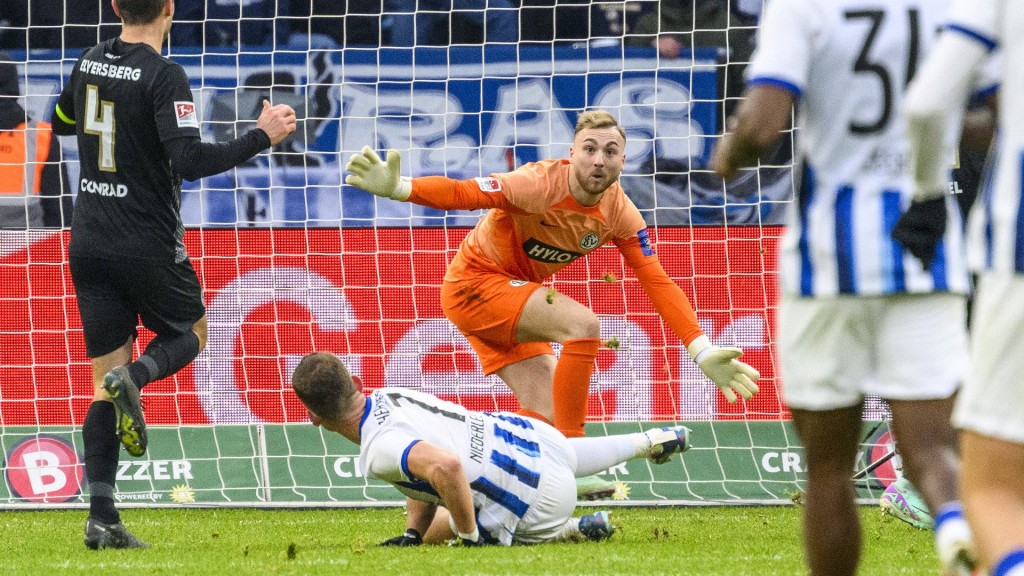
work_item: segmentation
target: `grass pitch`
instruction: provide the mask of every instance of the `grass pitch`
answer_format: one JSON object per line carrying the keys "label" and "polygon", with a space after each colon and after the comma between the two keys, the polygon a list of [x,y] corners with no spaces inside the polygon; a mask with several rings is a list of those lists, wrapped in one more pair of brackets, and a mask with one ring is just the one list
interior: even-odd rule
{"label": "grass pitch", "polygon": [[[85,511],[0,512],[0,573],[13,575],[108,574],[119,576],[168,575],[395,575],[506,574],[520,576],[537,574],[624,575],[796,575],[805,573],[800,540],[800,508],[790,507],[613,508],[612,520],[619,528],[611,540],[599,543],[553,544],[525,547],[450,548],[441,546],[406,548],[377,547],[378,543],[403,531],[404,520],[401,509],[254,510],[240,509],[124,510],[121,518],[137,536],[153,545],[152,549],[88,551],[81,543]],[[933,575],[939,572],[930,532],[916,529],[880,513],[877,507],[866,507],[861,510],[865,545],[860,574],[869,575]],[[595,508],[581,508],[576,514],[589,513]]]}

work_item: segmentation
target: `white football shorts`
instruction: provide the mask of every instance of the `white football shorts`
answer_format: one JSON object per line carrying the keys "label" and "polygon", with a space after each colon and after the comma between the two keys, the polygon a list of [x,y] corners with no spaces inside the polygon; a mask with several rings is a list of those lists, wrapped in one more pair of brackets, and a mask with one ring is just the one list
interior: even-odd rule
{"label": "white football shorts", "polygon": [[576,456],[563,435],[551,426],[534,421],[539,433],[542,466],[537,498],[517,525],[513,539],[513,543],[532,544],[550,541],[560,533],[568,520],[573,516],[577,504],[576,483],[574,472],[576,465]]}
{"label": "white football shorts", "polygon": [[968,371],[968,343],[966,323],[966,298],[962,295],[945,293],[817,298],[783,297],[778,310],[777,350],[780,360],[782,397],[788,406],[799,409],[821,411],[848,407],[858,404],[867,393],[894,400],[919,400],[947,398],[955,392],[965,379]]}
{"label": "white football shorts", "polygon": [[973,312],[971,334],[971,371],[957,399],[953,417],[954,426],[989,437],[1024,444],[1024,278],[1019,275],[984,274],[980,277]]}

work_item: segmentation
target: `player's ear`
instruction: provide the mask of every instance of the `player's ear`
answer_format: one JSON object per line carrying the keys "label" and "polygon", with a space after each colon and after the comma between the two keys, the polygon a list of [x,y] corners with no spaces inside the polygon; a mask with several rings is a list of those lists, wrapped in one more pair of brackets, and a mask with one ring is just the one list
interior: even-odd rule
{"label": "player's ear", "polygon": [[322,420],[315,414],[307,408],[307,414],[309,418],[311,423],[315,426],[321,426]]}
{"label": "player's ear", "polygon": [[118,5],[117,4],[117,0],[111,0],[111,5],[113,10],[115,14],[118,18],[121,18],[121,16]]}

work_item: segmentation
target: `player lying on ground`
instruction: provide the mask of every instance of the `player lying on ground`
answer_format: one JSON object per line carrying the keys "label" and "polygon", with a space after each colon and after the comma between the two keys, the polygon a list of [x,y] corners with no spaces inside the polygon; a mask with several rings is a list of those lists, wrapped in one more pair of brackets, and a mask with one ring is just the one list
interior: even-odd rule
{"label": "player lying on ground", "polygon": [[[662,268],[642,216],[617,182],[625,161],[626,132],[609,112],[593,110],[580,114],[568,158],[529,163],[511,172],[464,180],[436,176],[400,178],[400,153],[390,150],[385,164],[368,146],[348,161],[346,183],[380,196],[443,210],[488,210],[464,240],[447,270],[441,289],[441,305],[446,316],[467,339],[479,358],[484,374],[496,374],[512,389],[522,408],[519,414],[547,420],[568,437],[583,436],[590,382],[600,343],[600,321],[595,313],[577,301],[541,284],[557,271],[610,241],[615,244],[661,316],[701,369],[720,389],[730,403],[757,393],[758,371],[737,359],[743,352],[738,348],[718,348],[704,335],[688,298]],[[563,349],[556,361],[551,342],[559,342]]]}
{"label": "player lying on ground", "polygon": [[579,518],[572,518],[576,503],[575,476],[587,476],[637,457],[646,457],[659,464],[688,449],[688,429],[681,427],[649,430],[645,432],[596,438],[567,438],[541,420],[506,412],[486,413],[471,411],[461,406],[415,390],[383,387],[365,396],[358,379],[351,376],[339,358],[329,353],[313,353],[301,359],[292,376],[292,387],[305,406],[313,424],[338,433],[360,446],[359,461],[363,476],[389,482],[409,498],[406,533],[383,543],[391,546],[446,542],[456,537],[464,544],[525,544],[582,539],[601,540],[614,532],[606,511]]}

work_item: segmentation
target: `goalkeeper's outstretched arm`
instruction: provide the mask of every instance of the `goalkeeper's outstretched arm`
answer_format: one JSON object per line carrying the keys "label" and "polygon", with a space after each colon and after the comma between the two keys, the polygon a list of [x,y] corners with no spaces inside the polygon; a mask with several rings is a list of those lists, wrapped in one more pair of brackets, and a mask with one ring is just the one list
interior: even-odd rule
{"label": "goalkeeper's outstretched arm", "polygon": [[344,170],[351,172],[345,179],[346,183],[381,197],[401,201],[406,201],[441,210],[468,210],[498,208],[512,209],[502,192],[484,192],[476,179],[458,180],[441,176],[426,176],[413,179],[401,176],[401,157],[399,152],[392,149],[387,152],[386,161],[382,161],[376,152],[365,146],[360,152],[351,156]]}

